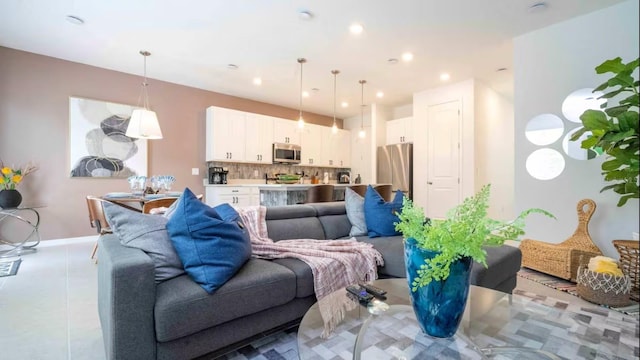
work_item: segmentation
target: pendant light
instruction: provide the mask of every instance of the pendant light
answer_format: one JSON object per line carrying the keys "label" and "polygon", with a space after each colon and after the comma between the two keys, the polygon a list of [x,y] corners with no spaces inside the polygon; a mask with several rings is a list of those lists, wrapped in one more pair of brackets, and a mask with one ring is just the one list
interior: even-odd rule
{"label": "pendant light", "polygon": [[297,61],[300,65],[300,79],[299,100],[299,110],[298,127],[299,129],[303,129],[305,124],[303,117],[302,110],[302,90],[303,68],[303,64],[307,62],[305,58],[298,58]]}
{"label": "pendant light", "polygon": [[364,129],[364,118],[363,114],[365,105],[364,104],[364,85],[366,82],[366,80],[358,80],[361,85],[361,127],[359,133],[359,137],[361,138],[365,138],[366,134],[365,130]]}
{"label": "pendant light", "polygon": [[144,58],[144,78],[142,84],[141,92],[138,101],[138,107],[141,107],[140,103],[142,98],[142,109],[135,109],[132,113],[126,133],[126,136],[133,138],[148,139],[162,139],[163,137],[158,121],[156,113],[149,109],[149,103],[147,86],[148,86],[146,71],[146,58],[151,55],[148,51],[141,50],[140,53]]}
{"label": "pendant light", "polygon": [[340,71],[338,70],[332,70],[331,72],[334,76],[334,91],[333,112],[333,120],[332,133],[335,134],[338,132],[338,129],[336,121],[336,78]]}

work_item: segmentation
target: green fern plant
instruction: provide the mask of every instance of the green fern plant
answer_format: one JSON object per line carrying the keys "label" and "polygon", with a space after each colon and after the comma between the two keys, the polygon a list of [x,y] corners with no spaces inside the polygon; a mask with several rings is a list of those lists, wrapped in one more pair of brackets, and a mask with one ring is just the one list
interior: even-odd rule
{"label": "green fern plant", "polygon": [[411,238],[415,239],[418,247],[427,250],[438,252],[436,256],[425,261],[412,285],[413,292],[432,281],[446,280],[450,273],[450,267],[452,263],[464,257],[469,257],[487,267],[485,246],[502,246],[506,240],[517,240],[519,236],[524,234],[525,217],[533,213],[539,213],[555,219],[553,215],[546,211],[539,209],[531,209],[523,211],[517,218],[509,222],[491,219],[487,217],[488,204],[490,193],[490,185],[486,185],[475,195],[465,199],[463,203],[448,211],[446,220],[430,220],[425,217],[423,209],[415,206],[412,201],[406,198],[403,201],[403,207],[396,225],[396,230],[401,232],[405,240]]}

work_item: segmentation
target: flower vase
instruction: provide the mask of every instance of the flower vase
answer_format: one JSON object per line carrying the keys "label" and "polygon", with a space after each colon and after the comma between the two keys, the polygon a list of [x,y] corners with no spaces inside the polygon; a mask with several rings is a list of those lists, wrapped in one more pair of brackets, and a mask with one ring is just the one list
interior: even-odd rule
{"label": "flower vase", "polygon": [[13,189],[6,189],[4,190],[0,190],[0,208],[15,208],[19,206],[22,200],[22,196],[17,190]]}
{"label": "flower vase", "polygon": [[446,338],[453,336],[456,332],[462,319],[466,305],[469,291],[471,269],[473,261],[471,257],[465,257],[456,261],[451,264],[449,277],[444,280],[434,280],[425,286],[419,287],[416,291],[412,291],[412,283],[418,276],[418,270],[425,264],[425,260],[437,256],[438,252],[422,249],[418,247],[415,239],[410,238],[405,240],[405,262],[411,302],[417,319],[423,332],[433,337]]}

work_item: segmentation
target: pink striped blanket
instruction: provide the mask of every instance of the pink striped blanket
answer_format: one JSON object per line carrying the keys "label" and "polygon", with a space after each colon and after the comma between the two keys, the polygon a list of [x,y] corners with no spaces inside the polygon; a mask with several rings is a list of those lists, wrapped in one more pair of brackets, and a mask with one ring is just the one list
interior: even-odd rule
{"label": "pink striped blanket", "polygon": [[289,257],[300,259],[310,266],[313,274],[315,295],[318,300],[319,309],[324,322],[324,327],[323,337],[327,337],[343,319],[346,311],[355,308],[356,304],[347,298],[346,293],[337,291],[349,285],[365,281],[371,281],[377,279],[377,265],[384,265],[382,255],[369,244],[358,242],[354,239],[332,240],[300,239],[273,241],[268,235],[265,217],[267,208],[263,206],[251,206],[237,209],[250,235],[251,240],[253,257],[268,259],[285,258]]}

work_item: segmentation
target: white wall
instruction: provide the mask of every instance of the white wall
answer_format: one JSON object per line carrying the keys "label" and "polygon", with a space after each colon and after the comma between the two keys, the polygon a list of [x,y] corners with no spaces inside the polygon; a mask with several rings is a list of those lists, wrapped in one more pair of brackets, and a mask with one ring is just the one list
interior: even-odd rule
{"label": "white wall", "polygon": [[462,153],[461,194],[461,199],[473,195],[475,187],[474,164],[474,124],[475,120],[474,109],[474,81],[472,79],[450,85],[415,93],[413,97],[413,125],[414,147],[414,201],[417,205],[426,209],[428,205],[427,192],[427,156],[428,152],[427,135],[427,114],[429,106],[459,100],[462,108],[462,120],[461,149]]}
{"label": "white wall", "polygon": [[372,104],[371,109],[372,125],[371,132],[366,135],[374,139],[371,143],[372,160],[370,169],[373,176],[373,182],[378,184],[377,175],[377,147],[386,145],[386,122],[392,119],[392,113],[389,108],[383,106],[378,104]]}
{"label": "white wall", "polygon": [[[527,222],[526,232],[528,237],[555,243],[562,241],[572,234],[577,225],[576,204],[580,199],[589,198],[596,202],[597,208],[588,228],[594,241],[606,255],[617,258],[617,253],[610,242],[615,239],[631,239],[631,231],[638,231],[639,202],[635,199],[622,208],[615,207],[619,197],[611,191],[599,193],[605,183],[600,173],[601,158],[586,161],[573,159],[565,156],[566,166],[563,173],[556,179],[544,181],[537,180],[528,175],[525,168],[526,157],[541,146],[532,145],[525,137],[524,132],[527,121],[538,114],[551,113],[562,117],[561,107],[563,99],[574,90],[587,87],[595,87],[607,79],[607,75],[596,75],[594,68],[605,60],[621,56],[626,63],[638,57],[639,49],[638,45],[639,37],[638,1],[630,1],[576,18],[518,37],[514,39],[515,176],[515,211],[533,207],[540,207],[553,213],[559,219],[555,221],[541,216],[532,216]],[[578,125],[565,120],[565,132]],[[548,146],[562,152],[560,140]]]}
{"label": "white wall", "polygon": [[490,206],[487,214],[494,219],[509,220],[514,218],[514,123],[513,104],[495,91],[476,80],[474,93],[475,97],[475,192],[486,184],[491,184]]}
{"label": "white wall", "polygon": [[361,123],[364,123],[364,128],[367,134],[371,134],[371,118],[370,114],[365,113],[362,122],[360,116],[348,118],[343,120],[343,128],[351,131],[351,166],[352,178],[355,179],[359,173],[363,184],[373,183],[373,175],[371,172],[372,157],[371,148],[371,137],[368,136],[363,139],[359,138],[358,134],[361,127]]}
{"label": "white wall", "polygon": [[411,117],[413,114],[413,105],[414,104],[410,103],[405,105],[395,107],[391,109],[391,120],[396,119],[408,117]]}

